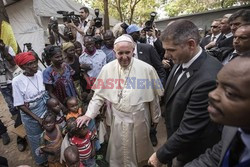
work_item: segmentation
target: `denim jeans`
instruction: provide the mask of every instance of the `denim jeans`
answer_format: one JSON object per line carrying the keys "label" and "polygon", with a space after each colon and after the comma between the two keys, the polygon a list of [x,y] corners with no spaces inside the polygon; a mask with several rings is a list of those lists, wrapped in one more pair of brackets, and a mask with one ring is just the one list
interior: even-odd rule
{"label": "denim jeans", "polygon": [[[45,156],[37,156],[35,152],[36,150],[40,145],[40,138],[43,131],[43,130],[40,124],[34,119],[30,116],[23,112],[21,112],[21,117],[27,134],[28,142],[30,146],[32,154],[35,160],[36,164],[41,164],[46,161],[47,161],[47,157]],[[39,98],[34,101],[29,103],[29,109],[36,115],[41,118],[42,118],[47,111],[46,104],[48,97],[45,93],[43,96]]]}
{"label": "denim jeans", "polygon": [[[97,131],[95,125],[95,120],[93,119],[89,122],[88,127],[91,132],[96,131]],[[95,149],[96,151],[100,150],[101,146],[99,140],[97,140],[99,139],[95,140]]]}
{"label": "denim jeans", "polygon": [[95,158],[91,158],[87,160],[84,160],[81,162],[85,165],[83,166],[90,167],[96,167],[96,162]]}

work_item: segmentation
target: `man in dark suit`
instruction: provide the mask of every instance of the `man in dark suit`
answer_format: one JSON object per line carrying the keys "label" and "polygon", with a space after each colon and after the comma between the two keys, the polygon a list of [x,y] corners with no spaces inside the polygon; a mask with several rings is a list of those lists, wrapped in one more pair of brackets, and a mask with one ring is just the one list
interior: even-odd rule
{"label": "man in dark suit", "polygon": [[126,29],[127,33],[128,34],[132,37],[136,44],[134,57],[139,59],[153,66],[157,72],[157,73],[163,84],[165,83],[166,79],[166,73],[161,62],[160,56],[159,55],[156,51],[154,47],[151,45],[142,43],[138,43],[138,41],[140,37],[140,28],[133,24]]}
{"label": "man in dark suit", "polygon": [[232,49],[233,45],[233,35],[231,31],[229,22],[228,21],[229,18],[227,17],[223,17],[220,23],[220,27],[222,35],[221,39],[219,39],[221,40],[217,42],[217,47],[231,47]]}
{"label": "man in dark suit", "polygon": [[205,37],[201,40],[200,45],[202,48],[207,49],[207,50],[212,48],[221,40],[222,36],[221,32],[220,31],[220,21],[221,20],[217,19],[213,21],[211,25],[211,30],[212,34]]}
{"label": "man in dark suit", "polygon": [[[231,53],[228,54],[224,56],[222,56],[222,64],[226,64],[227,63],[235,57],[242,52],[248,51],[249,49],[249,42],[248,38],[244,38],[244,36],[248,36],[249,34],[249,24],[248,26],[246,25],[250,23],[250,10],[239,10],[231,15],[229,19],[230,27],[234,38],[233,39],[233,47],[235,50]],[[241,30],[239,32],[238,30],[241,26]],[[242,26],[243,24],[244,26],[244,27]]]}
{"label": "man in dark suit", "polygon": [[[219,73],[217,77],[218,79],[218,84],[217,88],[213,91],[209,93],[209,101],[210,101],[208,109],[211,119],[216,122],[227,126],[224,127],[221,141],[212,148],[208,150],[198,158],[194,160],[186,165],[188,167],[206,167],[235,166],[250,167],[250,120],[249,122],[250,114],[250,91],[249,87],[250,79],[250,52],[247,52],[225,65]],[[234,68],[239,67],[241,68]]]}
{"label": "man in dark suit", "polygon": [[222,67],[221,63],[214,58],[206,54],[199,45],[200,38],[198,28],[191,22],[187,20],[178,20],[167,26],[167,28],[162,33],[162,41],[167,55],[175,64],[168,78],[165,90],[165,103],[166,108],[164,112],[168,138],[167,142],[155,153],[149,158],[149,164],[156,166],[162,163],[167,163],[171,164],[172,159],[176,158],[175,166],[182,166],[186,163],[192,160],[202,153],[207,148],[211,147],[220,140],[220,134],[217,125],[210,121],[208,111],[207,113],[208,99],[208,93],[216,87],[216,82],[215,82],[217,73]]}

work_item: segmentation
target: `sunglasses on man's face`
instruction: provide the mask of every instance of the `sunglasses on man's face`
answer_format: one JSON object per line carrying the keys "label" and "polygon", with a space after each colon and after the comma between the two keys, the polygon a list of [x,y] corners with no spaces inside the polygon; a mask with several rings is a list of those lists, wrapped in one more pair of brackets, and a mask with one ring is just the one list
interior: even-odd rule
{"label": "sunglasses on man's face", "polygon": [[218,28],[218,26],[211,26],[211,28]]}

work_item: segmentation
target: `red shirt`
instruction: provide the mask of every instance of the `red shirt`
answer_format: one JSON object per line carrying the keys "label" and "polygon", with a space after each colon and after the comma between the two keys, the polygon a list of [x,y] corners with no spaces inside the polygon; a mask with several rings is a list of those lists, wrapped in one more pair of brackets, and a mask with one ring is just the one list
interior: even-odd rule
{"label": "red shirt", "polygon": [[90,158],[92,150],[91,140],[95,139],[94,138],[94,134],[93,136],[92,132],[88,131],[87,135],[83,138],[80,138],[75,136],[70,139],[70,143],[73,145],[76,145],[78,147],[80,159],[82,160],[86,160]]}

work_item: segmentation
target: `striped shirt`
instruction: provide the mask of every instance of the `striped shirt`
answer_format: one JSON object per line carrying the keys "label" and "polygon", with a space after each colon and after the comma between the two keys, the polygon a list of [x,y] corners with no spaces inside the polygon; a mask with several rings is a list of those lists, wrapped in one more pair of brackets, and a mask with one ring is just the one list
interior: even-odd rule
{"label": "striped shirt", "polygon": [[84,138],[80,138],[75,136],[71,138],[70,139],[70,144],[72,145],[76,145],[78,147],[80,159],[82,160],[86,160],[90,158],[91,157],[92,147],[91,141],[95,139],[95,137],[92,132],[88,131],[87,135]]}

